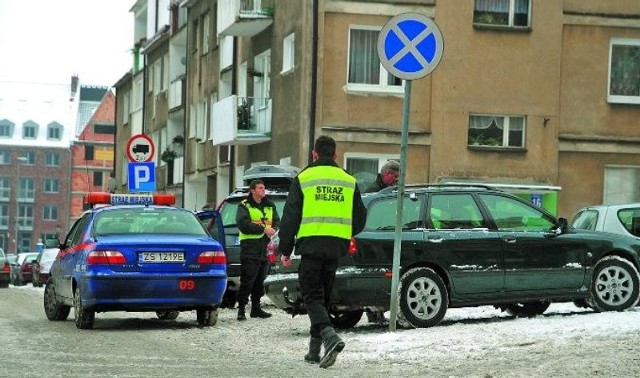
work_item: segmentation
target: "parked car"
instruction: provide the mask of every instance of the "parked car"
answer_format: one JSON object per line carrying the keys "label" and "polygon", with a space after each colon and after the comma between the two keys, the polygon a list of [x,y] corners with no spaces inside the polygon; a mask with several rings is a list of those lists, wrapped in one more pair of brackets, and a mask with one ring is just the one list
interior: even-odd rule
{"label": "parked car", "polygon": [[223,308],[235,308],[237,294],[240,284],[240,250],[239,233],[236,222],[237,205],[249,195],[249,182],[254,179],[260,179],[265,183],[266,195],[275,205],[280,216],[281,216],[291,182],[300,169],[292,166],[268,165],[260,165],[247,170],[243,176],[244,186],[237,188],[217,205],[216,210],[221,214],[226,243],[228,284],[222,304]]}
{"label": "parked car", "polygon": [[[579,306],[592,308],[597,311],[623,311],[637,304],[640,295],[639,268],[640,241],[626,236],[575,229],[568,226],[565,218],[559,218],[515,196],[489,186],[469,185],[433,185],[407,186],[403,199],[398,280],[398,322],[400,326],[429,327],[438,324],[449,308],[492,305],[516,316],[532,316],[542,314],[552,302],[572,301]],[[394,187],[363,196],[368,212],[365,230],[355,236],[348,256],[343,258],[337,272],[330,305],[330,314],[334,325],[343,328],[353,327],[360,320],[363,310],[386,311],[390,308],[396,221],[397,191]],[[298,285],[297,268],[299,260],[295,260],[291,267],[276,266],[265,282],[267,295],[276,306],[292,314],[305,312]]]}
{"label": "parked car", "polygon": [[31,281],[34,287],[40,287],[44,285],[48,282],[51,265],[52,265],[55,258],[59,251],[59,248],[55,247],[56,248],[44,248],[42,252],[38,254],[38,256],[32,265],[32,279]]}
{"label": "parked car", "polygon": [[584,207],[576,212],[571,223],[572,227],[580,229],[609,232],[629,236],[640,237],[640,203],[625,203],[627,204],[605,205],[604,204]]}
{"label": "parked car", "polygon": [[[17,254],[17,256],[11,264],[10,281],[12,285],[17,286],[22,286],[29,282],[31,278],[31,265],[37,257],[38,253],[36,252],[22,252]],[[28,280],[24,280],[27,276],[27,270],[28,272]]]}
{"label": "parked car", "polygon": [[0,248],[0,288],[6,288],[9,286],[10,278],[10,274],[11,266],[2,248]]}
{"label": "parked car", "polygon": [[[89,329],[93,327],[96,313],[111,311],[155,312],[159,319],[175,319],[181,311],[196,311],[198,326],[210,326],[217,322],[218,310],[226,285],[226,259],[223,245],[207,232],[193,212],[174,206],[175,196],[171,194],[115,194],[94,192],[86,195],[85,200],[90,207],[74,224],[59,247],[60,251],[51,267],[49,280],[44,290],[44,309],[48,319],[54,321],[66,320],[73,305],[76,328]],[[218,212],[213,212],[214,223],[221,224]],[[219,226],[219,238],[224,242],[224,230]]]}

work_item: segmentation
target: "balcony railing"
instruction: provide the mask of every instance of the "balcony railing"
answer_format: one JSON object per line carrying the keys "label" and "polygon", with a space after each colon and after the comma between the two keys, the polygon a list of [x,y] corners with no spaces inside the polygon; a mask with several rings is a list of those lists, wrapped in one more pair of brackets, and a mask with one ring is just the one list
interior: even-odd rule
{"label": "balcony railing", "polygon": [[218,34],[222,35],[243,36],[250,37],[255,35],[266,29],[273,21],[273,1],[257,0],[218,0]]}
{"label": "balcony railing", "polygon": [[213,126],[213,141],[214,145],[251,145],[265,142],[270,140],[271,128],[271,98],[240,97],[233,95],[214,103],[213,110],[213,119],[215,123]]}

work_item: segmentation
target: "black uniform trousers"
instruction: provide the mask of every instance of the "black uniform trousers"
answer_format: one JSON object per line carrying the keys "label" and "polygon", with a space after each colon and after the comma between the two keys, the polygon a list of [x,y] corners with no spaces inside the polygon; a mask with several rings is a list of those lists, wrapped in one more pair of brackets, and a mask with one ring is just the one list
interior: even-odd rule
{"label": "black uniform trousers", "polygon": [[238,303],[240,306],[244,306],[248,303],[249,295],[251,295],[251,301],[253,306],[259,306],[261,297],[264,295],[264,283],[268,270],[268,263],[265,259],[245,258],[241,258],[241,280],[238,295]]}
{"label": "black uniform trousers", "polygon": [[327,326],[331,326],[328,310],[329,304],[336,272],[339,265],[339,259],[323,258],[319,258],[314,256],[302,255],[298,273],[304,303],[311,323],[310,330],[311,337],[320,338],[320,331]]}

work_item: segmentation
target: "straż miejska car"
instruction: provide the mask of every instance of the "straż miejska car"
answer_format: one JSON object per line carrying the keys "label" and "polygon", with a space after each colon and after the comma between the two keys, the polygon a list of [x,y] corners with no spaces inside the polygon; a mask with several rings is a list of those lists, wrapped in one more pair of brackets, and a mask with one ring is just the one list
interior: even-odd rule
{"label": "stra\u017c miejska car", "polygon": [[[624,311],[636,305],[640,295],[638,270],[639,264],[640,240],[626,236],[575,229],[568,226],[566,218],[557,218],[546,211],[514,195],[489,186],[457,184],[408,185],[405,191],[402,206],[397,323],[402,327],[429,327],[438,324],[449,308],[492,305],[515,316],[535,316],[543,313],[552,302],[569,302],[598,311]],[[354,237],[350,253],[343,258],[337,271],[330,304],[330,319],[336,327],[351,328],[357,324],[364,310],[389,311],[390,305],[398,188],[392,187],[362,197],[368,211],[365,230]],[[294,264],[287,268],[277,264],[265,282],[267,295],[277,307],[294,314],[305,312],[300,293],[297,274],[298,260],[294,259]]]}
{"label": "stra\u017c miejska car", "polygon": [[[168,320],[176,319],[181,311],[195,311],[198,325],[209,326],[217,322],[218,310],[226,285],[226,260],[223,244],[210,235],[193,212],[175,206],[175,196],[171,194],[117,194],[92,192],[85,195],[85,201],[90,207],[73,225],[59,247],[60,251],[51,267],[49,280],[44,289],[44,307],[47,318],[53,321],[66,320],[73,306],[75,326],[80,329],[93,329],[96,313],[110,311],[155,312],[159,319]],[[215,218],[213,222],[221,225],[219,214],[215,212],[209,215]],[[224,242],[224,229],[219,227],[218,237]]]}

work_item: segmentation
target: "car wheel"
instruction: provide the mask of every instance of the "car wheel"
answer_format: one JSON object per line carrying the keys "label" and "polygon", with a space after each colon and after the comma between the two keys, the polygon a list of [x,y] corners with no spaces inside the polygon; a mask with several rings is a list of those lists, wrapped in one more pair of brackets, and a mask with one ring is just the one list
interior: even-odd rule
{"label": "car wheel", "polygon": [[59,321],[66,320],[70,312],[71,307],[63,304],[57,300],[55,289],[53,284],[46,284],[44,292],[44,307],[45,313],[48,319],[52,321]]}
{"label": "car wheel", "polygon": [[159,320],[175,320],[179,315],[179,311],[156,311],[156,314]]}
{"label": "car wheel", "polygon": [[219,309],[212,310],[206,309],[197,309],[196,312],[198,325],[202,327],[208,326],[212,326],[216,324],[218,319],[218,315]]}
{"label": "car wheel", "polygon": [[398,303],[400,323],[405,324],[404,320],[414,327],[430,327],[435,325],[442,320],[448,307],[448,291],[442,279],[436,272],[429,268],[412,268],[400,277]]}
{"label": "car wheel", "polygon": [[354,327],[360,320],[364,311],[362,310],[356,310],[354,311],[329,311],[329,317],[331,322],[334,328],[339,329],[349,329]]}
{"label": "car wheel", "polygon": [[513,316],[520,317],[531,317],[543,314],[547,310],[550,305],[550,301],[536,301],[534,302],[530,302],[518,303],[504,306],[504,310],[509,314]]}
{"label": "car wheel", "polygon": [[237,291],[230,290],[226,290],[223,296],[222,302],[221,303],[220,308],[227,308],[231,309],[234,308],[237,300]]}
{"label": "car wheel", "polygon": [[73,301],[74,307],[74,318],[77,329],[92,329],[94,324],[95,316],[95,312],[93,311],[83,309],[82,300],[79,287],[75,288]]}
{"label": "car wheel", "polygon": [[595,265],[593,279],[591,285],[591,298],[590,302],[598,311],[623,311],[636,305],[640,296],[640,279],[637,269],[627,260],[614,256],[610,256],[601,260]]}

